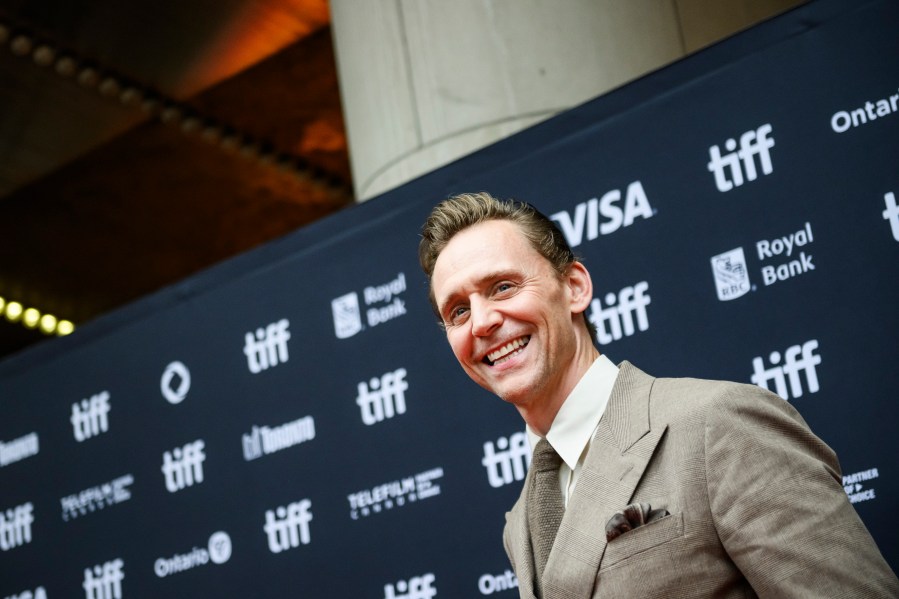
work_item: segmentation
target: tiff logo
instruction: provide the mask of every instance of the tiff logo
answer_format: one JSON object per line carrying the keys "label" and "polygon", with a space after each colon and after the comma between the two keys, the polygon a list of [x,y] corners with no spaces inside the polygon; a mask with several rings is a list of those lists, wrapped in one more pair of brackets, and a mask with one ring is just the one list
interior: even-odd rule
{"label": "tiff logo", "polygon": [[605,309],[599,298],[594,298],[591,303],[591,313],[589,318],[597,330],[597,339],[599,343],[604,345],[620,339],[624,336],[632,336],[636,333],[634,321],[635,316],[638,331],[646,331],[649,327],[649,323],[646,308],[651,302],[651,297],[647,294],[648,284],[645,280],[633,286],[622,288],[617,295],[610,292],[605,295]]}
{"label": "tiff logo", "polygon": [[70,418],[73,428],[74,439],[80,442],[108,431],[109,426],[108,415],[111,409],[109,401],[111,397],[106,390],[91,397],[72,404],[72,414]]}
{"label": "tiff logo", "polygon": [[373,425],[384,420],[406,412],[405,392],[408,388],[408,384],[405,378],[408,372],[403,367],[394,371],[383,374],[380,378],[374,376],[367,384],[363,381],[357,384],[358,392],[356,403],[360,406],[362,422],[367,425]]}
{"label": "tiff logo", "polygon": [[32,538],[32,534],[31,525],[34,521],[32,503],[29,502],[6,510],[5,513],[0,513],[0,550],[7,551],[31,542]]}
{"label": "tiff logo", "polygon": [[434,587],[435,577],[434,573],[427,573],[422,576],[412,577],[407,581],[403,580],[399,581],[394,585],[390,584],[385,585],[384,590],[385,594],[383,599],[431,599],[437,595],[437,589]]}
{"label": "tiff logo", "polygon": [[517,432],[508,437],[500,437],[495,444],[489,441],[484,443],[484,456],[481,464],[486,468],[489,483],[491,487],[496,488],[524,479],[531,455],[525,432]]}
{"label": "tiff logo", "polygon": [[301,544],[308,545],[311,539],[309,523],[313,518],[311,511],[311,502],[308,498],[285,506],[278,507],[274,510],[266,510],[264,530],[267,536],[269,550],[273,553],[277,553],[297,547]]}
{"label": "tiff logo", "polygon": [[[770,391],[769,383],[773,381],[775,386],[774,392],[784,399],[797,398],[803,395],[800,373],[804,372],[809,394],[819,392],[819,383],[815,367],[821,363],[821,356],[814,353],[819,346],[817,340],[810,340],[801,345],[795,345],[787,348],[784,354],[784,362],[780,366],[782,355],[776,351],[770,353],[769,360],[772,366],[765,369],[763,358],[759,356],[752,359],[753,373],[751,377],[751,382]],[[788,395],[786,380],[789,380],[789,393]]]}
{"label": "tiff logo", "polygon": [[124,564],[122,559],[116,559],[84,570],[84,577],[83,586],[86,599],[122,599],[122,581],[125,577],[123,569]]}
{"label": "tiff logo", "polygon": [[202,465],[206,458],[204,451],[205,444],[203,440],[196,440],[179,448],[175,448],[171,451],[165,451],[163,455],[163,463],[161,470],[164,475],[166,488],[169,492],[173,493],[193,485],[202,483],[204,479]]}
{"label": "tiff logo", "polygon": [[882,213],[884,219],[890,223],[892,235],[895,241],[899,242],[899,207],[893,192],[887,192],[884,197],[886,208]]}
{"label": "tiff logo", "polygon": [[716,186],[720,192],[725,192],[744,184],[744,172],[746,181],[750,182],[756,180],[758,176],[755,159],[757,155],[763,175],[769,175],[774,171],[769,150],[775,145],[774,138],[768,136],[772,131],[772,125],[764,124],[756,130],[747,131],[740,136],[739,150],[737,150],[737,142],[732,138],[726,140],[725,147],[728,153],[721,155],[719,146],[714,145],[709,148],[710,160],[707,166],[708,170],[714,174]]}
{"label": "tiff logo", "polygon": [[243,349],[248,361],[248,367],[251,373],[256,374],[271,367],[287,362],[289,358],[287,343],[292,337],[288,329],[289,321],[285,318],[277,322],[268,324],[265,328],[260,327],[255,331],[255,335],[251,332],[245,333],[245,345]]}

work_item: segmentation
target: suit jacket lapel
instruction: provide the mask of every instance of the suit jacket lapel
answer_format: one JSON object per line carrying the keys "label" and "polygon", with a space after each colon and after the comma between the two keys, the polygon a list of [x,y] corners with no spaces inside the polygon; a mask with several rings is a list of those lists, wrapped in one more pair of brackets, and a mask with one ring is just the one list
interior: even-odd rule
{"label": "suit jacket lapel", "polygon": [[[591,596],[599,566],[606,547],[605,525],[611,516],[628,504],[658,443],[667,427],[651,430],[649,419],[649,396],[654,379],[627,362],[623,361],[606,410],[597,428],[575,490],[570,498],[559,532],[548,560],[544,576],[544,597]],[[524,535],[527,543],[527,531],[525,518]]]}

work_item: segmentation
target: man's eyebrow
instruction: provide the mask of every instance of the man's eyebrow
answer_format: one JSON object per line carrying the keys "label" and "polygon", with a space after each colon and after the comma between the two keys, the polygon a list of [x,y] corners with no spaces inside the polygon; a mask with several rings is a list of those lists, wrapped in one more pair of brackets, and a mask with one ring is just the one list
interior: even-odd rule
{"label": "man's eyebrow", "polygon": [[[476,289],[481,289],[494,281],[506,278],[515,278],[521,275],[519,271],[512,269],[500,269],[502,270],[491,271],[480,276],[474,280],[473,285]],[[447,296],[443,302],[438,304],[438,312],[442,315],[447,306],[454,303],[458,299],[465,295],[461,290],[456,289]]]}

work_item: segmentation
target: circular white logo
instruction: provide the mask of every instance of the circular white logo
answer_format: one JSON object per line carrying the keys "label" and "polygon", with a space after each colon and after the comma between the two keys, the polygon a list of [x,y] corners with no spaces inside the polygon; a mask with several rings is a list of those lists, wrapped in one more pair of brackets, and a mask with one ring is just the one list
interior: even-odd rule
{"label": "circular white logo", "polygon": [[186,366],[181,361],[174,361],[167,366],[162,376],[160,383],[161,392],[164,398],[170,403],[174,405],[179,403],[184,400],[189,391],[191,382],[190,373]]}
{"label": "circular white logo", "polygon": [[212,534],[209,540],[208,549],[211,561],[216,564],[221,564],[226,562],[230,559],[232,552],[232,547],[231,540],[228,534],[223,531],[219,531]]}

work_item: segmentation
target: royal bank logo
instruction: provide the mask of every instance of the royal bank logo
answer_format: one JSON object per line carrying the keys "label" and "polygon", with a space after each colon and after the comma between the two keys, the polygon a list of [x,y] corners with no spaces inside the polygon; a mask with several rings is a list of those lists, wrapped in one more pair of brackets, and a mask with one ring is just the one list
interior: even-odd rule
{"label": "royal bank logo", "polygon": [[255,333],[249,332],[245,333],[245,344],[243,350],[246,356],[248,368],[251,373],[255,374],[287,362],[289,358],[287,342],[291,339],[288,319],[282,319],[278,321],[256,329]]}
{"label": "royal bank logo", "polygon": [[125,577],[123,559],[116,559],[84,570],[84,579],[82,584],[86,599],[122,599],[122,582]]}
{"label": "royal bank logo", "polygon": [[350,338],[369,327],[373,327],[388,322],[406,314],[405,301],[399,296],[407,290],[404,272],[400,272],[396,278],[382,284],[365,287],[362,294],[365,307],[364,311],[365,325],[363,321],[363,312],[357,292],[350,292],[331,301],[335,334],[338,339]]}
{"label": "royal bank logo", "polygon": [[105,390],[88,398],[72,404],[72,413],[70,419],[73,429],[73,434],[76,441],[81,442],[106,432],[110,429],[108,415],[111,409],[110,402],[110,394]]}
{"label": "royal bank logo", "polygon": [[530,462],[531,454],[526,434],[522,432],[517,432],[507,437],[499,437],[495,443],[488,441],[484,443],[484,456],[481,463],[486,468],[488,481],[491,487],[498,488],[524,479]]}
{"label": "royal bank logo", "polygon": [[632,286],[625,287],[616,294],[612,292],[606,294],[604,298],[605,305],[599,298],[594,298],[591,302],[591,312],[588,317],[597,330],[597,340],[602,346],[627,336],[632,336],[638,331],[646,331],[650,327],[646,308],[651,302],[651,298],[648,294],[648,284],[645,280]]}
{"label": "royal bank logo", "polygon": [[20,593],[11,595],[4,598],[5,599],[47,599],[46,590],[41,585],[34,590],[35,591],[27,590]]}
{"label": "royal bank logo", "polygon": [[158,578],[162,578],[211,563],[220,565],[228,561],[232,553],[232,546],[230,537],[225,531],[219,531],[211,535],[205,548],[194,546],[190,552],[174,555],[168,558],[159,558],[154,563],[154,572]]}
{"label": "royal bank logo", "polygon": [[867,470],[845,475],[842,478],[842,483],[845,491],[851,503],[855,504],[861,502],[876,499],[875,489],[871,487],[873,481],[879,477],[879,473],[877,468],[872,468]]}
{"label": "royal bank logo", "polygon": [[314,419],[310,416],[306,416],[274,427],[260,426],[253,426],[250,433],[242,435],[242,443],[244,459],[250,461],[294,446],[315,439],[315,428]]}
{"label": "royal bank logo", "polygon": [[360,382],[357,386],[358,393],[356,401],[361,411],[361,418],[364,424],[370,426],[406,412],[406,406],[405,393],[409,387],[406,377],[407,373],[406,368],[401,368],[386,373],[378,377],[373,377],[367,382]]}
{"label": "royal bank logo", "polygon": [[815,270],[812,254],[796,250],[814,242],[813,230],[810,223],[806,222],[802,228],[785,236],[768,240],[764,239],[757,242],[756,247],[759,260],[777,259],[781,256],[788,258],[793,257],[795,251],[796,257],[790,260],[776,264],[763,266],[761,271],[763,283],[767,286],[799,276]]}
{"label": "royal bank logo", "polygon": [[335,334],[338,339],[345,339],[355,335],[363,330],[362,316],[360,308],[358,296],[356,292],[352,292],[334,299],[331,303]]}
{"label": "royal bank logo", "polygon": [[32,525],[34,520],[32,503],[28,502],[0,512],[0,550],[5,552],[32,542]]}
{"label": "royal bank logo", "polygon": [[64,497],[60,499],[62,513],[61,516],[63,521],[68,521],[118,504],[129,500],[132,496],[129,488],[134,482],[133,474],[126,474],[106,483],[85,489],[79,492]]}
{"label": "royal bank logo", "polygon": [[707,166],[708,170],[713,174],[717,189],[721,192],[726,192],[747,182],[755,181],[759,177],[756,163],[756,159],[763,175],[770,175],[773,171],[773,167],[770,150],[775,144],[773,137],[769,137],[773,127],[769,124],[764,124],[757,129],[748,131],[741,135],[738,150],[736,140],[732,138],[725,141],[725,146],[727,153],[722,155],[719,146],[714,145],[709,148],[710,161]]}
{"label": "royal bank logo", "polygon": [[505,591],[517,589],[519,585],[518,580],[514,573],[507,568],[504,573],[499,575],[484,574],[478,580],[478,589],[482,595],[486,596]]}
{"label": "royal bank logo", "polygon": [[710,258],[717,291],[717,296],[720,301],[729,301],[740,297],[749,292],[751,288],[745,256],[742,247],[740,247]]}
{"label": "royal bank logo", "polygon": [[163,397],[172,405],[176,405],[182,402],[186,397],[190,389],[191,383],[191,379],[189,370],[181,361],[174,361],[167,365],[160,380],[160,390]]}
{"label": "royal bank logo", "polygon": [[441,491],[440,486],[434,483],[444,476],[443,468],[435,468],[427,471],[347,495],[350,507],[350,516],[354,520],[387,510],[400,507],[439,495]]}
{"label": "royal bank logo", "polygon": [[899,242],[899,205],[897,205],[896,197],[893,192],[887,192],[884,197],[886,207],[882,214],[883,218],[889,222],[891,229],[892,235],[895,241]]}
{"label": "royal bank logo", "polygon": [[[816,270],[814,257],[807,247],[815,241],[811,222],[805,222],[801,228],[787,235],[756,241],[754,254],[758,261],[753,268],[759,268],[757,272],[765,287],[796,278]],[[750,283],[749,268],[742,246],[710,258],[716,285],[718,299],[722,301],[732,300],[758,288]]]}
{"label": "royal bank logo", "polygon": [[649,202],[645,191],[640,181],[631,182],[624,193],[617,188],[605,193],[601,198],[592,198],[575,206],[573,213],[562,211],[552,214],[550,217],[559,227],[571,248],[577,247],[586,240],[591,241],[602,235],[608,235],[622,228],[634,224],[637,218],[647,219],[652,217],[655,213]]}
{"label": "royal bank logo", "polygon": [[384,587],[384,599],[431,599],[437,595],[437,591],[434,585],[436,578],[433,573],[429,573],[419,576],[415,576],[407,580],[401,580],[393,584],[386,584]]}
{"label": "royal bank logo", "polygon": [[202,439],[197,440],[186,444],[182,447],[177,447],[172,450],[164,452],[162,470],[166,488],[171,494],[196,484],[201,484],[204,479],[203,464],[206,458],[204,451],[205,443]]}
{"label": "royal bank logo", "polygon": [[11,464],[39,454],[39,438],[37,432],[32,432],[25,435],[7,442],[0,441],[0,467],[4,467]]}
{"label": "royal bank logo", "polygon": [[266,535],[270,552],[275,554],[304,545],[308,545],[311,541],[310,528],[310,523],[313,518],[311,510],[311,501],[307,498],[284,506],[280,506],[272,510],[266,510],[265,517],[264,531]]}
{"label": "royal bank logo", "polygon": [[[822,363],[822,357],[814,352],[819,348],[818,341],[813,339],[802,344],[789,347],[784,351],[783,355],[778,351],[770,352],[769,359],[770,366],[766,366],[764,360],[761,356],[754,357],[752,361],[753,371],[751,378],[752,383],[770,391],[774,391],[777,395],[786,400],[803,396],[805,391],[812,394],[820,390],[816,367]],[[768,385],[774,383],[774,390]]]}

